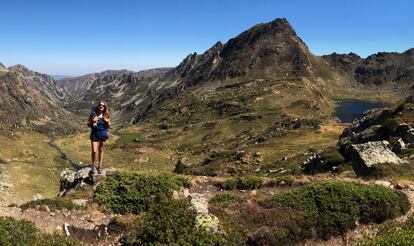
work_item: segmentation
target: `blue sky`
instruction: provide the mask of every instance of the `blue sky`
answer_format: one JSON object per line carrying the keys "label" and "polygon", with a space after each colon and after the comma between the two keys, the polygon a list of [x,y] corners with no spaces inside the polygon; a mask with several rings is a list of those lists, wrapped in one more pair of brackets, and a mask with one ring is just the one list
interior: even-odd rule
{"label": "blue sky", "polygon": [[414,1],[406,0],[395,1],[373,0],[322,0],[318,1],[294,0],[285,1],[267,0],[151,0],[146,1],[118,0],[81,0],[61,1],[41,0],[31,1],[27,0],[11,1],[0,0],[0,62],[8,66],[20,63],[36,71],[51,74],[78,75],[110,69],[120,69],[124,68],[137,71],[142,69],[165,66],[176,66],[188,54],[194,52],[201,53],[218,41],[224,42],[256,24],[270,21],[278,17],[286,17],[314,54],[321,55],[334,52],[341,53],[355,52],[363,57],[381,51],[395,51],[400,52],[414,47]]}

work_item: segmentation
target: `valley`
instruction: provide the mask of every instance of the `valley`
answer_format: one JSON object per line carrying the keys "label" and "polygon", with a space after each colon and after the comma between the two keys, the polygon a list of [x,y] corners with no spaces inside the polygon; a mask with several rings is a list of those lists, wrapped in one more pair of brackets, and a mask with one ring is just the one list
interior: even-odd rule
{"label": "valley", "polygon": [[[363,58],[353,53],[315,56],[285,18],[279,18],[267,23],[257,24],[224,43],[218,42],[202,54],[190,53],[177,67],[149,69],[137,72],[126,70],[112,70],[56,80],[50,76],[32,71],[22,65],[7,68],[0,64],[0,216],[11,212],[13,218],[31,220],[44,232],[53,232],[49,223],[58,229],[59,238],[76,240],[72,245],[79,243],[102,245],[139,245],[151,242],[165,244],[175,242],[181,245],[199,240],[199,245],[348,245],[348,234],[352,245],[371,240],[385,223],[413,230],[412,225],[414,174],[414,55],[413,48],[402,53],[382,52]],[[87,117],[94,106],[101,100],[107,101],[113,127],[104,148],[104,175],[90,174],[91,154]],[[373,233],[372,238],[364,238],[358,229]],[[177,235],[167,232],[177,227],[184,232]],[[177,218],[183,218],[183,224],[173,224]],[[51,219],[46,222],[39,218],[50,215]],[[62,191],[62,184],[70,187]]]}

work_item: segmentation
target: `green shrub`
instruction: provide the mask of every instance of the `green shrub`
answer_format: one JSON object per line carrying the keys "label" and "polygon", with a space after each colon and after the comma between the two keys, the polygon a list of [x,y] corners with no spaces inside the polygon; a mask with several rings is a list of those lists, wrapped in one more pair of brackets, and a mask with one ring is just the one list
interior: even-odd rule
{"label": "green shrub", "polygon": [[153,205],[161,201],[171,197],[173,190],[177,190],[181,187],[186,187],[190,186],[190,181],[186,178],[175,174],[163,172],[122,172],[117,172],[110,174],[104,182],[98,186],[93,197],[98,203],[103,204],[110,208],[117,213],[126,213],[128,212],[137,213],[148,210]]}
{"label": "green shrub", "polygon": [[294,177],[291,175],[287,175],[285,176],[281,176],[273,178],[271,180],[266,183],[266,186],[272,187],[275,186],[279,186],[286,185],[290,186],[292,185],[294,181]]}
{"label": "green shrub", "polygon": [[385,246],[392,245],[409,246],[414,245],[414,218],[412,215],[401,227],[394,224],[392,228],[387,228],[376,235],[379,235],[358,244],[358,246]]}
{"label": "green shrub", "polygon": [[225,180],[225,181],[218,184],[219,187],[224,190],[232,190],[236,188],[238,181],[236,178],[229,178]]}
{"label": "green shrub", "polygon": [[292,245],[311,237],[313,223],[309,219],[304,213],[294,209],[277,207],[264,208],[254,204],[245,208],[241,213],[240,222],[246,226],[254,228],[251,233],[247,233],[247,239],[246,244],[249,245]]}
{"label": "green shrub", "polygon": [[233,194],[226,193],[224,194],[218,194],[214,197],[211,199],[209,203],[215,206],[227,207],[232,204],[240,202],[243,200],[242,198],[238,196]]}
{"label": "green shrub", "polygon": [[406,246],[410,246],[414,245],[414,230],[403,229],[399,228],[396,228],[384,234],[379,236],[374,239],[369,240],[363,243],[358,244],[358,246],[387,246],[391,245]]}
{"label": "green shrub", "polygon": [[175,173],[180,174],[184,174],[186,170],[188,167],[182,163],[182,160],[180,160],[182,159],[178,160],[173,171]]}
{"label": "green shrub", "polygon": [[265,206],[275,205],[293,208],[304,212],[312,218],[315,222],[315,228],[319,237],[325,239],[333,235],[340,235],[355,227],[357,219],[363,223],[367,223],[371,222],[380,223],[388,219],[394,218],[406,213],[411,208],[407,198],[403,193],[380,186],[366,185],[350,182],[326,181],[303,188],[287,192],[281,193],[263,202]]}
{"label": "green shrub", "polygon": [[396,130],[398,126],[398,122],[394,119],[392,118],[388,118],[390,119],[387,119],[382,123],[380,128],[377,131],[377,133],[381,134],[382,138],[383,139],[387,139],[393,135]]}
{"label": "green shrub", "polygon": [[264,207],[254,202],[242,202],[229,208],[217,207],[214,205],[210,205],[210,211],[217,216],[222,224],[222,230],[224,230],[227,243],[226,245],[292,245],[311,237],[313,224],[309,217],[303,212],[291,208],[272,206],[268,207]]}
{"label": "green shrub", "polygon": [[76,241],[71,239],[67,239],[60,236],[41,233],[35,226],[32,222],[24,220],[18,221],[12,218],[0,217],[0,245],[11,246],[11,245],[32,246],[65,246],[80,245],[80,243]]}
{"label": "green shrub", "polygon": [[32,201],[31,201],[20,206],[21,209],[24,210],[31,208],[35,208],[39,207],[39,209],[44,209],[44,206],[48,206],[51,211],[60,210],[65,209],[72,210],[78,207],[69,200],[61,198],[57,198],[55,199],[43,199]]}
{"label": "green shrub", "polygon": [[150,209],[142,222],[137,224],[135,229],[126,234],[122,240],[124,245],[223,245],[224,243],[223,239],[217,234],[211,233],[202,228],[196,228],[195,226],[196,214],[189,210],[189,199],[180,200],[162,201],[158,204]]}
{"label": "green shrub", "polygon": [[237,188],[242,190],[246,189],[251,190],[261,188],[261,187],[263,184],[263,179],[259,177],[255,177],[254,176],[250,177],[244,178],[239,178],[237,184]]}
{"label": "green shrub", "polygon": [[[336,148],[332,148],[328,149],[325,149],[323,153],[318,154],[318,157],[307,163],[304,167],[304,172],[307,174],[313,175],[319,173],[323,173],[333,171],[334,166],[338,168],[336,171],[339,172],[349,167],[349,163],[346,163],[344,157],[340,154],[338,149]],[[348,164],[348,167],[343,167]]]}
{"label": "green shrub", "polygon": [[225,180],[225,181],[218,184],[219,187],[224,190],[232,190],[237,188],[242,190],[246,189],[250,190],[251,189],[256,189],[260,188],[263,184],[263,179],[259,177],[255,177],[251,176],[253,177],[239,178],[229,178]]}
{"label": "green shrub", "polygon": [[403,107],[405,111],[406,110],[414,110],[414,104],[412,103],[404,103]]}
{"label": "green shrub", "polygon": [[326,168],[326,170],[331,170],[333,166],[338,166],[346,162],[343,156],[336,150],[337,151],[326,152],[328,153],[323,154],[322,159],[324,161],[324,165]]}

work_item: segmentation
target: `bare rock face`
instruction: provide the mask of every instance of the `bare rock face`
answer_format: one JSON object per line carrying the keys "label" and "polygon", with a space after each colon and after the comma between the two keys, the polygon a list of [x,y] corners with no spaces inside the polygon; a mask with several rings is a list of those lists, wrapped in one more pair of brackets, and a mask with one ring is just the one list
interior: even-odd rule
{"label": "bare rock face", "polygon": [[406,163],[401,159],[393,152],[388,148],[387,143],[380,141],[375,142],[371,142],[360,144],[355,144],[351,145],[351,158],[355,172],[359,175],[364,176],[374,175],[374,173],[376,170],[376,166],[383,164],[384,165],[398,165]]}

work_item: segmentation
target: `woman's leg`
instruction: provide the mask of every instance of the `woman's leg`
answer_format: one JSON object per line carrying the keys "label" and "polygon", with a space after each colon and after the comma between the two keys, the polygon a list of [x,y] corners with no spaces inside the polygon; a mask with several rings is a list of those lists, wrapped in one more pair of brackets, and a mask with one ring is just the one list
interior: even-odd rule
{"label": "woman's leg", "polygon": [[91,141],[91,152],[92,166],[96,166],[96,159],[97,161],[96,155],[98,151],[98,142],[96,141]]}
{"label": "woman's leg", "polygon": [[99,141],[99,158],[98,167],[101,167],[103,159],[103,153],[104,155],[103,147],[104,143],[103,141]]}

